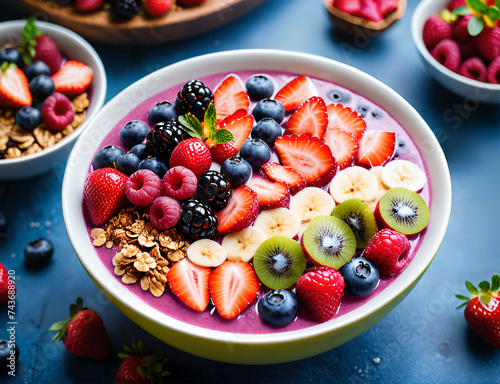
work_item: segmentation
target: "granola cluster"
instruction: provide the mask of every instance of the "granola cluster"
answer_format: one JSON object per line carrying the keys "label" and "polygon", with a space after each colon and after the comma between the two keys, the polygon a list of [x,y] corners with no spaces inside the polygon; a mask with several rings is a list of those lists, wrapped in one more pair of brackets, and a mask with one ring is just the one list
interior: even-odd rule
{"label": "granola cluster", "polygon": [[89,101],[87,93],[82,93],[74,98],[71,102],[75,113],[73,122],[60,132],[53,132],[46,128],[43,123],[35,129],[32,133],[24,131],[15,122],[15,111],[8,109],[0,109],[0,159],[12,159],[30,155],[51,147],[70,134],[83,122],[89,105]]}
{"label": "granola cluster", "polygon": [[141,211],[134,205],[123,209],[109,220],[105,229],[95,227],[91,232],[94,246],[100,247],[104,245],[109,249],[115,245],[119,246],[120,251],[114,255],[112,260],[115,274],[122,277],[122,282],[126,284],[133,284],[139,281],[143,290],[148,290],[156,297],[161,296],[164,292],[167,281],[167,274],[172,264],[186,257],[189,244],[175,229],[159,231],[152,225],[147,214]]}

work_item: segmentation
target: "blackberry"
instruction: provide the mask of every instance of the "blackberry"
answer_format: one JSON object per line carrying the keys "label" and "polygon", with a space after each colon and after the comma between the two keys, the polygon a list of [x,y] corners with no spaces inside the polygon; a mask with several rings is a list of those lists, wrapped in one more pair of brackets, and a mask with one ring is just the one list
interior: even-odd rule
{"label": "blackberry", "polygon": [[140,0],[111,0],[111,12],[115,15],[123,19],[127,20],[132,18],[139,13],[141,2]]}
{"label": "blackberry", "polygon": [[183,201],[181,204],[181,216],[177,224],[178,230],[183,234],[191,236],[193,239],[206,238],[210,238],[215,235],[218,221],[211,208],[202,201],[196,198],[191,198]]}
{"label": "blackberry", "polygon": [[179,123],[167,121],[168,122],[160,122],[154,125],[150,132],[147,135],[147,142],[146,144],[149,154],[163,160],[168,165],[172,151],[184,138],[184,132]]}
{"label": "blackberry", "polygon": [[217,171],[211,170],[199,176],[196,195],[208,203],[209,206],[215,211],[221,210],[226,206],[232,191],[230,184],[226,177]]}
{"label": "blackberry", "polygon": [[198,80],[191,80],[183,86],[181,90],[177,95],[175,102],[176,109],[179,115],[183,115],[190,112],[201,121],[204,119],[204,115],[208,106],[213,100],[213,96],[211,90],[203,84],[205,83]]}

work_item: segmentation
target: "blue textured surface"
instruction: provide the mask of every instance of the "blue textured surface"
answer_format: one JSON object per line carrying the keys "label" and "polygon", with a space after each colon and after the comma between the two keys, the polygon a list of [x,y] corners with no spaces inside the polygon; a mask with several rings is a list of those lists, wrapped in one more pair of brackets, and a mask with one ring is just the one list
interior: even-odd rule
{"label": "blue textured surface", "polygon": [[[5,379],[5,383],[111,383],[121,361],[116,357],[104,362],[92,361],[76,357],[67,352],[62,345],[51,342],[52,332],[46,332],[51,323],[68,317],[68,305],[79,295],[86,304],[100,313],[107,327],[116,350],[133,338],[142,340],[152,349],[162,347],[169,359],[168,366],[172,376],[168,382],[183,383],[346,383],[374,382],[437,383],[498,383],[500,375],[500,351],[494,350],[468,329],[461,311],[456,311],[455,293],[465,293],[464,280],[478,281],[490,278],[493,272],[499,272],[498,219],[500,215],[500,169],[499,165],[500,133],[498,108],[466,102],[443,89],[426,73],[411,39],[410,30],[411,16],[418,2],[410,0],[405,17],[386,33],[375,39],[353,39],[342,34],[333,27],[320,0],[268,0],[265,4],[235,22],[194,39],[156,46],[118,47],[95,44],[108,73],[107,101],[128,85],[159,68],[189,57],[217,51],[244,48],[272,48],[312,53],[344,62],[367,72],[392,87],[415,107],[432,128],[443,148],[449,163],[453,186],[453,208],[447,235],[436,258],[418,285],[392,313],[367,332],[338,348],[319,356],[296,362],[271,366],[240,366],[209,361],[179,351],[151,337],[118,311],[98,290],[80,264],[69,242],[62,219],[61,192],[63,165],[38,178],[18,182],[0,183],[0,210],[4,211],[9,221],[9,237],[0,246],[0,261],[17,272],[18,290],[16,313],[18,324],[16,336],[21,353],[15,379]],[[24,268],[22,250],[27,242],[44,235],[54,242],[55,252],[52,263],[44,269],[36,272]],[[22,17],[0,0],[0,21]],[[7,308],[0,306],[0,337],[6,337]],[[378,356],[380,364],[372,362]]]}

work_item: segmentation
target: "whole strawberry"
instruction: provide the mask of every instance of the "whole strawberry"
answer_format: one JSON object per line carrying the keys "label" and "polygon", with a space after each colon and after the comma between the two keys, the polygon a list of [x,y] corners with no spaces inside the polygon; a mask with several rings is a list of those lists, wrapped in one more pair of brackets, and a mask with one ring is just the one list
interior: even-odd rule
{"label": "whole strawberry", "polygon": [[164,14],[169,11],[172,5],[172,0],[145,0],[144,5],[146,11],[149,15],[154,17],[163,15]]}
{"label": "whole strawberry", "polygon": [[461,295],[456,295],[457,298],[465,302],[456,309],[465,306],[464,316],[469,326],[494,348],[500,349],[500,276],[494,273],[491,284],[487,281],[482,281],[477,288],[468,281],[466,281],[466,286],[472,297],[468,297]]}
{"label": "whole strawberry", "polygon": [[105,359],[110,356],[112,349],[112,344],[103,322],[99,315],[95,311],[83,307],[83,302],[81,298],[76,298],[76,304],[70,304],[70,318],[65,321],[56,322],[48,329],[52,331],[58,331],[52,340],[59,342],[62,340],[67,350],[72,353],[78,356],[96,359]]}
{"label": "whole strawberry", "polygon": [[159,350],[149,356],[141,340],[137,343],[132,340],[132,347],[123,344],[125,351],[118,354],[118,357],[124,360],[121,364],[115,378],[115,384],[138,384],[161,383],[162,377],[170,375],[168,371],[163,371],[163,365],[168,359],[162,359],[163,355],[163,351]]}
{"label": "whole strawberry", "polygon": [[325,266],[313,268],[300,277],[296,285],[297,293],[312,313],[322,322],[328,321],[335,316],[340,306],[341,299],[343,295],[345,286],[344,280],[341,274],[333,268]]}
{"label": "whole strawberry", "polygon": [[408,239],[405,235],[391,229],[383,229],[375,234],[370,240],[364,250],[362,255],[376,264],[380,273],[390,275],[401,272],[409,263],[409,252],[411,248],[411,245]]}
{"label": "whole strawberry", "polygon": [[171,168],[178,166],[182,166],[189,169],[198,177],[209,170],[212,162],[210,151],[202,140],[195,138],[191,138],[182,141],[176,146],[172,152],[169,164]]}
{"label": "whole strawberry", "polygon": [[0,262],[0,304],[3,304],[15,297],[16,291],[16,287],[13,280],[9,279],[9,275],[6,267]]}

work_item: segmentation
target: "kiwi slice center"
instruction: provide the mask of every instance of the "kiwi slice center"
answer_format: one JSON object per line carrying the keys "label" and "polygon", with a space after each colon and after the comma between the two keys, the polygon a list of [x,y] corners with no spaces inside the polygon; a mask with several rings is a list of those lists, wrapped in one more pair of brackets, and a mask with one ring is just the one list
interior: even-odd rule
{"label": "kiwi slice center", "polygon": [[348,216],[344,218],[344,220],[350,227],[353,231],[356,237],[363,237],[364,233],[364,227],[365,229],[366,225],[364,222],[363,218],[361,215],[353,214],[349,214]]}
{"label": "kiwi slice center", "polygon": [[340,255],[342,251],[344,244],[343,236],[324,230],[319,233],[316,237],[318,244],[321,244],[323,252],[328,256],[335,257]]}
{"label": "kiwi slice center", "polygon": [[270,267],[274,271],[277,276],[288,276],[292,267],[292,261],[290,257],[286,255],[279,249],[277,249],[268,256],[267,261]]}
{"label": "kiwi slice center", "polygon": [[407,200],[403,201],[393,200],[392,205],[392,216],[399,224],[408,225],[413,225],[417,217],[418,207]]}

